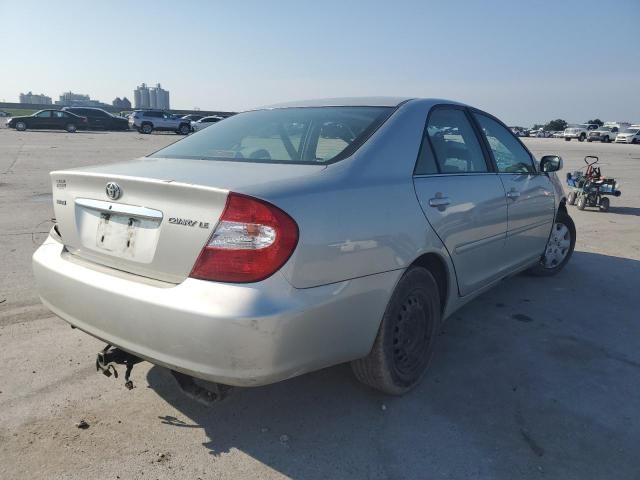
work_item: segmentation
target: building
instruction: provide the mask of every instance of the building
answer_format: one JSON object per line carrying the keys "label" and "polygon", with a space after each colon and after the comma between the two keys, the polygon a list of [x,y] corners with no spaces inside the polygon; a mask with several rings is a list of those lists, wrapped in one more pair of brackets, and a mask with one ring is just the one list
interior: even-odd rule
{"label": "building", "polygon": [[167,110],[170,109],[169,91],[163,89],[159,83],[154,87],[149,87],[144,83],[143,83],[134,90],[134,102],[135,108],[150,108]]}
{"label": "building", "polygon": [[121,100],[120,97],[115,97],[117,98],[113,100],[112,105],[117,108],[123,110],[130,110],[132,105],[131,106],[131,102],[126,98],[128,97],[123,97]]}
{"label": "building", "polygon": [[56,105],[65,106],[97,107],[107,107],[110,106],[97,100],[92,100],[89,95],[81,94],[76,94],[70,91],[64,93],[60,95],[59,100],[55,102]]}
{"label": "building", "polygon": [[29,104],[48,105],[52,105],[52,98],[43,94],[34,94],[30,91],[25,94],[20,92],[19,99],[20,104]]}

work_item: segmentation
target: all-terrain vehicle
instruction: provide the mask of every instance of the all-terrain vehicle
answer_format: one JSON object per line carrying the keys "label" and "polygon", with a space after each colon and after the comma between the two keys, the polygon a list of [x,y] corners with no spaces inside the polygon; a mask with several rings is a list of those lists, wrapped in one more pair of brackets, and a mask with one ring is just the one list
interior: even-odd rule
{"label": "all-terrain vehicle", "polygon": [[601,211],[605,212],[609,210],[610,204],[609,196],[619,197],[621,193],[618,182],[615,179],[602,177],[600,168],[595,166],[599,161],[598,156],[586,156],[584,160],[586,164],[585,171],[580,170],[567,173],[567,183],[573,190],[567,195],[567,203],[570,205],[576,205],[579,210],[583,210],[587,207],[596,207]]}

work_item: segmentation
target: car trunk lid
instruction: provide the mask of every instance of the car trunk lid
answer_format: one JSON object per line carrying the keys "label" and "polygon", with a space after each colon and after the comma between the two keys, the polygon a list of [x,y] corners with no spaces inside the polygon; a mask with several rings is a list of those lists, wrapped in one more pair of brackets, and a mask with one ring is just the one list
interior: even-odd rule
{"label": "car trunk lid", "polygon": [[123,163],[51,172],[54,208],[58,230],[66,249],[72,254],[92,262],[127,272],[172,283],[178,283],[188,277],[195,262],[214,229],[225,207],[229,190],[250,195],[258,187],[273,182],[289,182],[295,178],[320,171],[325,167],[312,165],[292,165],[147,158]]}

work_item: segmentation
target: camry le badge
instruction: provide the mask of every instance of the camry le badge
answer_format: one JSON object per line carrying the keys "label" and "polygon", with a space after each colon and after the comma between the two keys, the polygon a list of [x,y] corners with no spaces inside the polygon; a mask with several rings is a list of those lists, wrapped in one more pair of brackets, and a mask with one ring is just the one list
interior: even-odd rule
{"label": "camry le badge", "polygon": [[109,182],[106,186],[105,190],[108,197],[113,200],[116,200],[122,196],[122,191],[120,187],[117,183],[113,182]]}
{"label": "camry le badge", "polygon": [[209,229],[209,222],[204,222],[196,220],[187,219],[175,217],[169,217],[168,222],[172,224],[183,225],[192,227],[197,225],[201,228]]}

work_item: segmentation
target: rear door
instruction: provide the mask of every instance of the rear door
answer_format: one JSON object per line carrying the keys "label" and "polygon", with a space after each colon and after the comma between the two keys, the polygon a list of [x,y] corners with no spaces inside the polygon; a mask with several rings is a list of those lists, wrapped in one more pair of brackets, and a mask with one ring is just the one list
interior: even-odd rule
{"label": "rear door", "polygon": [[498,120],[482,112],[474,111],[474,116],[492,157],[506,192],[508,220],[506,241],[503,255],[510,269],[529,263],[542,255],[545,249],[555,215],[555,201],[554,190],[549,177],[537,169],[533,157],[520,141]]}
{"label": "rear door", "polygon": [[[67,113],[63,111],[54,111],[51,118],[52,128],[61,129],[65,129],[67,124],[72,123],[72,117]],[[80,125],[75,125],[78,127]],[[73,122],[76,123],[78,122]]]}
{"label": "rear door", "polygon": [[419,158],[415,170],[414,183],[419,202],[427,219],[446,247],[454,264],[460,295],[467,295],[484,286],[500,276],[505,266],[502,258],[507,226],[507,209],[505,193],[502,183],[492,168],[468,112],[462,106],[435,106],[428,116]]}

